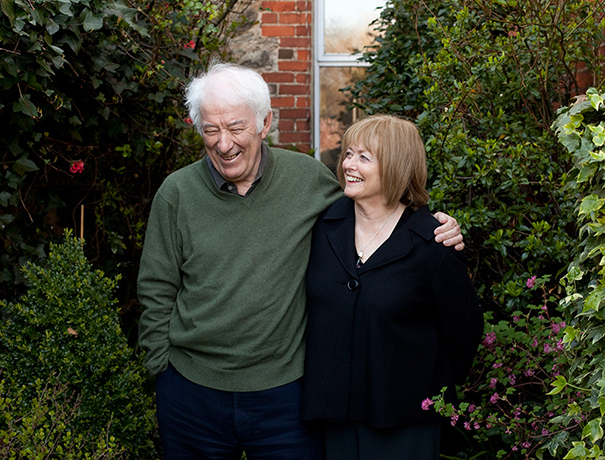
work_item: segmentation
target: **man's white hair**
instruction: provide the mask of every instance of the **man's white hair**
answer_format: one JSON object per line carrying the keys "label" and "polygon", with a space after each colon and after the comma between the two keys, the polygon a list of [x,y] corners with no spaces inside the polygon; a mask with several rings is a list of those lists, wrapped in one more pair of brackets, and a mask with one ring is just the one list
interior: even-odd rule
{"label": "man's white hair", "polygon": [[251,69],[239,65],[228,63],[212,63],[206,72],[192,79],[186,89],[185,96],[185,104],[189,111],[189,115],[198,131],[202,135],[201,116],[201,107],[219,91],[221,99],[225,105],[231,106],[244,104],[250,108],[255,114],[257,133],[262,131],[265,119],[271,110],[271,103],[269,87],[260,75]]}

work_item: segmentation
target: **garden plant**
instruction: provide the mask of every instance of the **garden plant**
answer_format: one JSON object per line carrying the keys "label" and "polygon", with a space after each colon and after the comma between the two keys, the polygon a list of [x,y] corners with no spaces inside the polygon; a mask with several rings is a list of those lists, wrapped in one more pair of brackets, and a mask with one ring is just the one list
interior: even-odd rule
{"label": "garden plant", "polygon": [[[604,60],[605,0],[452,0],[389,0],[376,22],[379,46],[367,49],[363,59],[369,64],[365,79],[347,89],[355,105],[366,113],[391,113],[416,121],[426,142],[432,207],[455,215],[464,232],[470,272],[485,311],[485,336],[467,384],[459,390],[461,403],[454,406],[428,393],[422,407],[443,413],[451,430],[441,456],[451,459],[603,459],[605,396],[603,338],[605,197],[602,166],[605,156]],[[247,26],[248,0],[181,0],[177,2],[121,0],[0,0],[0,141],[2,160],[0,187],[0,288],[2,292],[0,333],[0,456],[8,458],[102,459],[157,458],[152,403],[136,346],[136,270],[150,201],[165,175],[199,157],[199,142],[182,107],[182,89],[188,78],[216,57],[227,58],[226,43],[239,28]],[[590,71],[592,90],[578,78]],[[64,232],[77,227],[82,240]]]}
{"label": "garden plant", "polygon": [[[568,1],[554,2],[472,0],[448,2],[389,1],[376,25],[382,33],[380,46],[367,51],[364,57],[370,64],[366,78],[349,89],[356,105],[368,112],[387,112],[414,119],[423,132],[429,163],[431,205],[454,215],[466,233],[470,272],[485,309],[486,333],[467,384],[460,391],[462,402],[457,408],[445,403],[440,396],[428,395],[423,404],[426,410],[438,410],[449,418],[461,441],[445,447],[444,458],[600,458],[602,431],[598,404],[599,360],[600,330],[586,318],[600,316],[581,300],[600,282],[595,271],[588,279],[578,264],[594,264],[593,257],[601,258],[600,246],[580,240],[599,220],[600,192],[586,191],[589,174],[598,189],[603,108],[596,90],[573,106],[582,89],[578,80],[578,67],[591,70],[595,87],[603,88],[603,2]],[[594,223],[585,223],[588,202],[598,207],[590,213]],[[590,250],[570,266],[582,249],[580,242]],[[595,195],[586,202],[579,199],[586,193]],[[569,134],[571,116],[576,134]],[[601,298],[589,295],[590,305]]]}

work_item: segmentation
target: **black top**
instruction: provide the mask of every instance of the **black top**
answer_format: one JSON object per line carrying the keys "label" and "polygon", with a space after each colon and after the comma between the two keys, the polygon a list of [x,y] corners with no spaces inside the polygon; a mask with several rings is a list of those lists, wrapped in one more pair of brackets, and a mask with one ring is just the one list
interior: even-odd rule
{"label": "black top", "polygon": [[344,197],[321,215],[314,226],[311,254],[307,276],[307,303],[308,307],[307,344],[303,400],[303,417],[308,420],[358,421],[377,427],[389,427],[435,421],[438,417],[433,410],[422,411],[421,402],[439,393],[444,385],[449,388],[446,398],[455,402],[454,385],[464,383],[483,332],[483,315],[462,254],[435,241],[433,231],[439,224],[426,205],[417,210],[407,209],[390,236],[359,269],[355,267],[354,202]]}

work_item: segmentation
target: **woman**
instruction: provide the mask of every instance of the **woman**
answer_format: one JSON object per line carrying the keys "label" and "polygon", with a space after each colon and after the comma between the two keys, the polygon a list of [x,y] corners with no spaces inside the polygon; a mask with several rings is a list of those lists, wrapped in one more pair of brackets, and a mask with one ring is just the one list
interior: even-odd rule
{"label": "woman", "polygon": [[465,265],[456,251],[434,241],[433,230],[439,225],[426,206],[428,200],[425,152],[418,131],[412,123],[390,116],[377,115],[365,119],[352,126],[344,135],[337,176],[346,194],[319,217],[313,231],[312,250],[307,276],[308,325],[304,393],[304,419],[325,422],[326,460],[436,460],[439,456],[440,420],[435,412],[421,410],[422,400],[436,395],[447,385],[446,399],[455,400],[455,385],[464,383],[483,331],[482,313]]}

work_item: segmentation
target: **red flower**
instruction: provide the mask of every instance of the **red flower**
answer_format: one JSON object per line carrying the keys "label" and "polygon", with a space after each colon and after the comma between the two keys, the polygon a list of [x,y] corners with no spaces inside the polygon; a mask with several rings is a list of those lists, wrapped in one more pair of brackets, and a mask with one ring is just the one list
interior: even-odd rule
{"label": "red flower", "polygon": [[70,168],[70,172],[75,174],[76,173],[82,173],[84,168],[84,162],[79,160],[74,162],[73,162]]}
{"label": "red flower", "polygon": [[193,124],[193,120],[189,117],[185,117],[187,118],[184,118],[184,122],[188,124]]}
{"label": "red flower", "polygon": [[187,49],[188,48],[194,50],[196,46],[195,42],[193,40],[189,41],[189,42],[184,44],[183,47]]}

